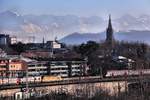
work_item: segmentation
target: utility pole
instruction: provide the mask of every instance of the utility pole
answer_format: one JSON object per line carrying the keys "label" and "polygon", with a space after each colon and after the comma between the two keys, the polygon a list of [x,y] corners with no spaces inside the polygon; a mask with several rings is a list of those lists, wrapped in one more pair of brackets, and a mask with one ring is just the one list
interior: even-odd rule
{"label": "utility pole", "polygon": [[127,78],[128,76],[126,72],[125,75],[125,100],[127,100],[127,86],[128,88],[127,83]]}
{"label": "utility pole", "polygon": [[119,81],[118,83],[118,98],[120,95],[121,91],[121,87]]}
{"label": "utility pole", "polygon": [[28,78],[28,66],[26,69],[26,89],[27,95],[29,93],[29,89]]}
{"label": "utility pole", "polygon": [[53,50],[54,52],[53,47],[53,41],[52,43],[52,50],[51,54],[52,52],[51,56],[53,59]]}
{"label": "utility pole", "polygon": [[102,67],[100,67],[100,78],[103,78],[102,69]]}
{"label": "utility pole", "polygon": [[140,81],[140,88],[142,99],[143,100],[144,100],[144,94],[143,91],[144,93],[143,87],[144,85],[143,84],[144,78],[143,73],[143,69],[144,65],[143,67],[143,62],[141,62],[142,69],[140,69],[140,74],[139,72],[140,78],[139,77]]}

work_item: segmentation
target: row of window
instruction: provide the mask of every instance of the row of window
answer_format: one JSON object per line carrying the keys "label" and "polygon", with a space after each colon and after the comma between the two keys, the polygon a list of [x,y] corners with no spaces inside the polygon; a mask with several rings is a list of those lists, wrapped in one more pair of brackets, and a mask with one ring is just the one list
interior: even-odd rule
{"label": "row of window", "polygon": [[9,66],[12,68],[13,68],[17,67],[14,65]]}
{"label": "row of window", "polygon": [[47,69],[30,69],[27,71],[47,71]]}
{"label": "row of window", "polygon": [[34,64],[36,65],[28,65],[28,67],[42,67],[47,65],[44,64],[36,64],[38,65]]}
{"label": "row of window", "polygon": [[[51,68],[51,70],[68,70],[69,68]],[[73,69],[71,70],[76,69],[80,69],[80,67],[75,67],[70,69]]]}
{"label": "row of window", "polygon": [[0,68],[7,68],[7,66],[0,66]]}

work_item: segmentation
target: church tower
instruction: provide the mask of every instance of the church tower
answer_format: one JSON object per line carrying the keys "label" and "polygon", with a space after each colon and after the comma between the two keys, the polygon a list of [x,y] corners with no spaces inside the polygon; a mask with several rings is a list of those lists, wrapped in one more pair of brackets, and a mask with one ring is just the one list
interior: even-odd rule
{"label": "church tower", "polygon": [[106,30],[106,41],[105,42],[112,47],[113,47],[115,40],[113,34],[113,30],[111,22],[111,15],[109,15],[109,17],[108,28]]}

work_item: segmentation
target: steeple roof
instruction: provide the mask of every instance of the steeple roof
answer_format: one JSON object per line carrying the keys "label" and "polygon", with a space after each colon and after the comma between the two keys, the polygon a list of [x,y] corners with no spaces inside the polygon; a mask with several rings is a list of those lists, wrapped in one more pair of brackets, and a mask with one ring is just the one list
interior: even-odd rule
{"label": "steeple roof", "polygon": [[115,41],[113,34],[113,30],[111,20],[111,15],[109,15],[108,28],[107,26],[106,33],[106,42],[110,45],[111,45],[112,48]]}
{"label": "steeple roof", "polygon": [[108,28],[111,28],[112,29],[111,19],[111,15],[109,13],[109,19]]}

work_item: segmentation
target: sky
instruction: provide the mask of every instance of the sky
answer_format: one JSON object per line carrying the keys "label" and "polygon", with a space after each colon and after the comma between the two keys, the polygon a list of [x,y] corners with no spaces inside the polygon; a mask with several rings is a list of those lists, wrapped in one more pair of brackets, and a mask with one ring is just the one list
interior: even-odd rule
{"label": "sky", "polygon": [[109,14],[111,14],[115,16],[119,16],[127,13],[130,14],[135,15],[146,14],[150,14],[150,0],[0,0],[0,12],[2,12],[8,10],[15,11],[21,14],[33,14],[40,15],[44,14],[59,15],[69,15],[86,16],[106,16]]}

